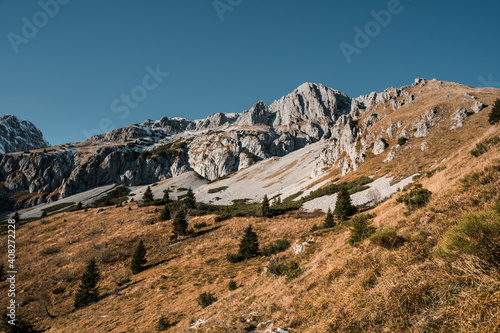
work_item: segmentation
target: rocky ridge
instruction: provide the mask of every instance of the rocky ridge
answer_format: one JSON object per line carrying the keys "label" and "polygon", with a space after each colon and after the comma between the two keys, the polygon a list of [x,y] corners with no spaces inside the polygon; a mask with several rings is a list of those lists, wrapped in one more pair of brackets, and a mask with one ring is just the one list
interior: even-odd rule
{"label": "rocky ridge", "polygon": [[21,120],[12,115],[5,115],[0,117],[0,153],[2,154],[20,151],[24,151],[48,147],[50,146],[49,142],[44,138],[41,131],[32,123],[26,120]]}
{"label": "rocky ridge", "polygon": [[[260,160],[275,156],[284,156],[309,144],[322,140],[326,142],[326,147],[317,160],[311,176],[315,178],[331,168],[340,168],[344,175],[357,169],[364,161],[368,152],[378,155],[390,150],[385,159],[390,160],[397,156],[398,146],[389,143],[400,137],[425,137],[433,127],[447,120],[451,129],[472,114],[479,112],[485,106],[472,95],[463,95],[457,109],[456,116],[451,115],[453,111],[439,103],[414,117],[386,123],[382,120],[390,115],[416,109],[415,103],[423,96],[438,91],[440,96],[456,84],[433,80],[416,79],[414,85],[398,88],[389,88],[381,93],[375,92],[352,99],[343,93],[320,84],[304,83],[292,92],[267,106],[262,100],[240,114],[217,113],[201,120],[163,117],[158,121],[149,120],[93,137],[81,143],[54,147],[47,152],[40,152],[5,154],[0,156],[0,180],[5,192],[26,192],[31,194],[32,198],[16,204],[16,209],[63,198],[103,184],[120,183],[127,185],[140,185],[153,183],[193,170],[205,179],[213,180],[250,166]],[[379,122],[385,125],[373,132],[372,127]]]}

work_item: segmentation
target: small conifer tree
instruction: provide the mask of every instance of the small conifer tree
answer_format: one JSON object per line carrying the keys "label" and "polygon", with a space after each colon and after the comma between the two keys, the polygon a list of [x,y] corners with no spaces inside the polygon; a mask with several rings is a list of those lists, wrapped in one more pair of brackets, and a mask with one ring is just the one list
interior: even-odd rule
{"label": "small conifer tree", "polygon": [[134,252],[132,259],[131,265],[131,269],[133,274],[136,274],[140,272],[144,269],[144,265],[147,261],[145,257],[146,255],[146,250],[144,244],[142,240],[140,240]]}
{"label": "small conifer tree", "polygon": [[187,231],[188,223],[187,223],[184,211],[180,210],[176,213],[176,214],[174,218],[173,225],[173,233],[176,235],[186,235]]}
{"label": "small conifer tree", "polygon": [[154,197],[152,192],[150,186],[148,186],[143,196],[142,200],[146,203],[148,203],[154,201]]}
{"label": "small conifer tree", "polygon": [[165,221],[170,220],[171,216],[170,210],[167,203],[165,205],[162,210],[159,217],[159,221]]}
{"label": "small conifer tree", "polygon": [[242,238],[240,242],[238,254],[245,259],[249,259],[249,258],[257,256],[259,253],[259,248],[258,237],[256,233],[252,230],[252,226],[250,224],[245,230]]}
{"label": "small conifer tree", "polygon": [[79,202],[78,203],[75,208],[75,210],[81,210],[82,209],[82,205],[81,201]]}
{"label": "small conifer tree", "polygon": [[489,114],[489,118],[488,120],[491,125],[493,125],[499,122],[500,122],[500,99],[496,99],[492,110]]}
{"label": "small conifer tree", "polygon": [[74,304],[75,308],[82,307],[96,300],[97,300],[99,294],[97,285],[100,277],[100,275],[95,259],[91,259],[87,266],[85,271],[82,276],[80,286],[79,286],[75,295]]}
{"label": "small conifer tree", "polygon": [[20,216],[18,212],[16,211],[12,218],[17,224],[20,220]]}
{"label": "small conifer tree", "polygon": [[184,199],[184,203],[185,203],[187,208],[191,208],[192,209],[196,208],[196,199],[194,194],[191,188],[189,188]]}
{"label": "small conifer tree", "polygon": [[356,207],[352,205],[349,193],[346,187],[342,186],[339,191],[337,197],[335,208],[333,213],[337,216],[339,220],[344,221],[346,220],[356,212]]}
{"label": "small conifer tree", "polygon": [[167,189],[163,191],[164,195],[163,194],[162,202],[166,204],[171,202],[173,200],[171,200],[169,195],[170,191],[171,190]]}
{"label": "small conifer tree", "polygon": [[266,194],[264,197],[261,205],[262,215],[268,217],[266,216],[270,216],[270,209],[269,200]]}
{"label": "small conifer tree", "polygon": [[330,228],[335,226],[335,223],[333,215],[330,208],[328,208],[327,214],[324,221],[324,225],[322,225],[326,228]]}

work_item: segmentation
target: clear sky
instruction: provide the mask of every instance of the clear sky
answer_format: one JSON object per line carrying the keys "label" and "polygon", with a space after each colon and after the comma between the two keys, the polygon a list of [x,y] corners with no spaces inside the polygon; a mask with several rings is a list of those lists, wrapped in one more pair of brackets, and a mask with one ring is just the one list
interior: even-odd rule
{"label": "clear sky", "polygon": [[160,1],[118,0],[50,0],[32,1],[0,0],[0,115],[11,114],[32,121],[52,144],[81,141],[87,135],[151,119],[180,116],[196,119],[218,112],[242,112],[261,99],[269,104],[307,81],[319,83],[342,91],[352,97],[395,86],[410,85],[415,77],[434,78],[476,86],[500,86],[500,0],[469,1],[385,0],[381,1],[283,0],[166,0]]}

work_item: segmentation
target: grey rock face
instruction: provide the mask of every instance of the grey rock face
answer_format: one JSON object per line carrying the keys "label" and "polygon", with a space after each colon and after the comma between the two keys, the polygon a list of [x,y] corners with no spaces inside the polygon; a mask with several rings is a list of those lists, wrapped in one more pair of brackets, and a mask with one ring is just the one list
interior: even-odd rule
{"label": "grey rock face", "polygon": [[373,152],[374,155],[378,155],[382,153],[388,146],[387,142],[383,139],[380,139],[375,141],[372,152]]}
{"label": "grey rock face", "polygon": [[43,136],[42,132],[34,125],[30,122],[25,120],[21,120],[12,115],[5,115],[0,118],[0,154],[50,147],[49,143]]}
{"label": "grey rock face", "polygon": [[236,122],[236,124],[240,125],[249,126],[262,124],[263,125],[269,125],[269,118],[270,114],[267,106],[264,102],[260,101],[252,106],[252,108],[243,112]]}

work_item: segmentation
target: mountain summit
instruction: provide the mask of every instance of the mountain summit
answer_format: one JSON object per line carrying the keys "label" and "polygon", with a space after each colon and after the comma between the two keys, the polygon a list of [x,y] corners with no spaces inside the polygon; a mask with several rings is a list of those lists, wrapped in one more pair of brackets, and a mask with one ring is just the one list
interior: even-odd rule
{"label": "mountain summit", "polygon": [[5,115],[0,118],[0,153],[4,154],[7,153],[21,151],[44,148],[50,146],[49,142],[44,138],[42,132],[32,123],[26,120],[21,120],[13,115]]}

